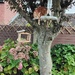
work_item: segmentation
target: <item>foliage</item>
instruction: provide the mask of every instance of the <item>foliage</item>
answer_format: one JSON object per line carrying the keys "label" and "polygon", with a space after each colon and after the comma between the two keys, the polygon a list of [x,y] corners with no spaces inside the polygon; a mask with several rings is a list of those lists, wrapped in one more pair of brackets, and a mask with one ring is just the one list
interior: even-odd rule
{"label": "foliage", "polygon": [[[10,75],[14,74],[12,75],[16,74],[15,75],[20,72],[21,72],[21,75],[39,75],[39,66],[38,51],[37,53],[38,48],[37,44],[28,45],[21,43],[15,44],[14,41],[13,41],[9,39],[7,40],[6,40],[4,45],[2,46],[4,47],[0,47],[0,75]],[[75,46],[73,45],[66,45],[58,44],[60,45],[56,45],[52,48],[51,52],[53,60],[53,65],[52,74],[55,75],[74,75],[75,73]]]}
{"label": "foliage", "polygon": [[75,46],[73,45],[66,45],[58,44],[60,45],[56,45],[52,48],[51,52],[52,50],[51,54],[52,52],[53,64],[54,62],[53,67],[53,71],[52,69],[53,75],[75,75]]}
{"label": "foliage", "polygon": [[32,45],[31,46],[21,43],[15,44],[14,41],[13,41],[9,39],[5,41],[5,43],[1,49],[0,47],[0,75],[14,75],[15,74],[16,75],[20,70],[21,74],[26,75],[38,75],[39,69],[38,62],[39,64],[38,57],[37,58],[38,54],[37,51],[36,46]]}
{"label": "foliage", "polygon": [[[39,26],[37,20],[36,22],[32,20],[35,18],[33,15],[35,11],[35,8],[38,8],[40,6],[46,8],[47,8],[48,4],[47,6],[47,0],[41,0],[43,1],[39,0],[31,0],[33,1],[29,0],[4,0],[9,3],[11,10],[15,10],[16,11],[27,20],[29,24],[26,26],[30,26],[30,25],[34,28],[38,28]],[[74,4],[74,2],[71,2],[74,0],[59,0],[61,1],[57,0],[59,1],[53,0],[52,0],[53,4],[52,2],[52,7],[49,7],[53,10],[51,11],[55,14],[51,14],[59,17],[60,17],[60,18],[59,22],[60,20],[59,24],[61,22],[65,19],[63,18],[67,18],[65,17],[64,16],[64,10],[68,8],[68,6]],[[38,17],[40,16],[40,17],[48,14],[49,13],[43,14],[45,12],[41,10],[41,9],[36,11],[39,11],[36,13],[40,14],[39,13],[41,14],[39,15],[36,14],[37,18]],[[53,23],[51,24],[55,24],[52,26],[56,27],[58,28],[59,30],[59,28],[58,27],[60,27],[61,25],[60,26],[57,27],[57,25],[58,24],[59,25],[57,22],[57,24],[56,25],[56,21],[52,21]],[[41,27],[43,24],[44,26],[47,25],[48,21],[45,23],[43,20],[41,23]],[[53,27],[48,26],[51,28]]]}

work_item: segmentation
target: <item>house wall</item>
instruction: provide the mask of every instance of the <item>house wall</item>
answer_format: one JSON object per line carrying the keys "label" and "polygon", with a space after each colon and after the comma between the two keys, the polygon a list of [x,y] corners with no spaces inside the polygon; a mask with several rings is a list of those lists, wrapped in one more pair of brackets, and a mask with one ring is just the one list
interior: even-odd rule
{"label": "house wall", "polygon": [[16,14],[16,12],[10,10],[10,8],[7,2],[3,2],[5,3],[0,3],[0,25],[5,25],[9,24],[12,19],[13,19]]}
{"label": "house wall", "polygon": [[0,3],[0,24],[4,24],[4,3]]}
{"label": "house wall", "polygon": [[59,34],[54,40],[52,44],[53,47],[55,44],[74,44],[75,46],[75,27],[71,28],[73,27],[65,27],[68,29],[63,28],[62,32],[59,33]]}
{"label": "house wall", "polygon": [[4,17],[4,21],[5,25],[9,24],[12,19],[13,19],[16,14],[16,11],[15,13],[13,9],[11,12],[10,7],[6,1],[4,5],[5,6],[4,9],[5,7]]}

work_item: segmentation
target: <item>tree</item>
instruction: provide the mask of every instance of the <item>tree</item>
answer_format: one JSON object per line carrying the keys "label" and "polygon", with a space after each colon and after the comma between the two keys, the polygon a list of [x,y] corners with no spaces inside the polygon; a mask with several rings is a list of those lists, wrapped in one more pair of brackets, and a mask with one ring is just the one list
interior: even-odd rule
{"label": "tree", "polygon": [[[52,4],[52,7],[50,8],[48,8],[47,3],[48,5],[47,0],[5,0],[10,4],[10,8],[12,9],[16,9],[14,10],[20,13],[19,14],[23,16],[28,22],[29,23],[30,23],[33,28],[34,32],[34,37],[33,41],[38,43],[39,57],[40,71],[40,75],[51,75],[52,65],[52,61],[50,51],[52,42],[54,39],[58,34],[58,31],[59,33],[61,26],[62,28],[62,22],[65,20],[63,19],[68,20],[64,18],[67,18],[64,16],[65,10],[69,5],[71,5],[73,0],[52,0]],[[53,19],[53,17],[51,17],[51,13],[52,11],[52,15],[57,19]],[[50,1],[51,1],[51,0],[48,0]]]}

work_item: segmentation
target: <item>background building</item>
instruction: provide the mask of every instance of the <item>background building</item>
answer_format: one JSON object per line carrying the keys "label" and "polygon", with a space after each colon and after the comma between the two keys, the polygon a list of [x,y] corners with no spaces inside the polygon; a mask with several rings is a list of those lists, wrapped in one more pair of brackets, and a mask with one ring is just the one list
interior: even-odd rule
{"label": "background building", "polygon": [[0,25],[8,25],[17,15],[16,11],[15,13],[14,11],[15,10],[11,11],[9,6],[8,3],[3,0],[0,0]]}

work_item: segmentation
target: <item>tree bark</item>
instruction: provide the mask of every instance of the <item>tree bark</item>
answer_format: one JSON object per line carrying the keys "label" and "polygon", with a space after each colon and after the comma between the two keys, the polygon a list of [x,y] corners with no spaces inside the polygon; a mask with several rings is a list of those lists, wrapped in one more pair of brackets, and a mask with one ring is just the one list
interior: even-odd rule
{"label": "tree bark", "polygon": [[38,43],[38,33],[37,29],[34,29],[33,32],[33,41],[34,45],[36,43]]}
{"label": "tree bark", "polygon": [[[40,32],[39,30],[38,41],[38,47],[39,53],[39,57],[40,71],[40,75],[51,75],[52,65],[52,61],[50,51],[52,42],[51,38],[49,41],[47,34],[49,34],[45,32],[47,32],[45,29],[41,28]],[[49,36],[50,38],[50,35]]]}

